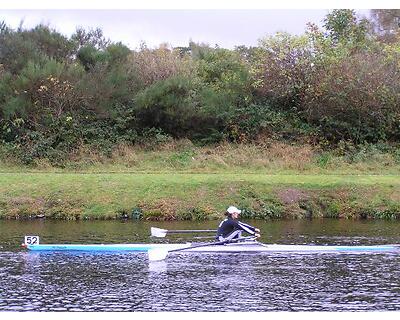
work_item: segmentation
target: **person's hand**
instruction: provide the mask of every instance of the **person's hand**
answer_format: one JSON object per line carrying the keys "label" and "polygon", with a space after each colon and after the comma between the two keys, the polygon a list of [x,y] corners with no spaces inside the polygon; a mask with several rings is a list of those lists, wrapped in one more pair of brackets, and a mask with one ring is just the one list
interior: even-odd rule
{"label": "person's hand", "polygon": [[256,238],[259,238],[260,236],[259,232],[258,234],[257,232],[255,235]]}
{"label": "person's hand", "polygon": [[260,229],[256,228],[255,227],[255,232],[260,233]]}

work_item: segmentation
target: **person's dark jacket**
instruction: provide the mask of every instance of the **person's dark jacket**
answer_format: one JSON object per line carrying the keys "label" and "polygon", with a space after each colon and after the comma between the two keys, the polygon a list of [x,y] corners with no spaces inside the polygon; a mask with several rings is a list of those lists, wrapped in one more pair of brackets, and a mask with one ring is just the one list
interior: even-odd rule
{"label": "person's dark jacket", "polygon": [[219,226],[217,231],[217,235],[216,238],[218,238],[221,236],[225,238],[231,234],[233,232],[237,230],[241,230],[246,232],[252,235],[256,234],[255,230],[256,228],[252,226],[239,221],[234,219],[230,217],[228,217],[228,218],[222,221]]}

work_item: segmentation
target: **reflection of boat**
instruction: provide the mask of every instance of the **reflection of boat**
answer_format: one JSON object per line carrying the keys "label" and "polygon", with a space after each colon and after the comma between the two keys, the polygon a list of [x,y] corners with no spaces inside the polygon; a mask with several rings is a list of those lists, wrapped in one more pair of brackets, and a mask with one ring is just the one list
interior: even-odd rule
{"label": "reflection of boat", "polygon": [[178,249],[182,252],[263,252],[297,252],[301,253],[347,252],[383,252],[400,251],[400,245],[356,245],[352,246],[348,245],[293,245],[265,244],[255,241],[250,241],[235,243],[216,245],[209,245],[205,243],[166,244],[159,244],[155,243],[149,244],[141,243],[143,244],[39,244],[38,237],[36,244],[24,242],[23,246],[32,251],[91,251],[116,252],[129,251],[146,252],[153,249],[160,249],[169,251]]}

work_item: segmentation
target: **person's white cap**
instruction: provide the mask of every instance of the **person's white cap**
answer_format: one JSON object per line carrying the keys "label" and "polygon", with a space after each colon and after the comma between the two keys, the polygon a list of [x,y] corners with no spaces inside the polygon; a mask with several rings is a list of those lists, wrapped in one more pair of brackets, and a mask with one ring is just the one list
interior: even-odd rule
{"label": "person's white cap", "polygon": [[237,207],[233,206],[229,206],[231,207],[228,207],[227,212],[230,214],[236,213],[240,214],[241,213],[241,209],[240,211]]}

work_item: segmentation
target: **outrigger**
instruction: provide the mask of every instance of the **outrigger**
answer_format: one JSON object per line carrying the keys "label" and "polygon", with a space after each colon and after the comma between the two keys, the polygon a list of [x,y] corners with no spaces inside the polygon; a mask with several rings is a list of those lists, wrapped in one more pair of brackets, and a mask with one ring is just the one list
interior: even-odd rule
{"label": "outrigger", "polygon": [[[293,245],[271,244],[265,244],[255,240],[255,237],[245,237],[225,242],[221,242],[217,241],[213,242],[169,244],[152,243],[130,244],[39,244],[39,236],[25,236],[25,242],[21,245],[31,251],[36,251],[40,252],[47,251],[73,251],[96,252],[121,252],[126,251],[143,252],[147,252],[150,260],[164,260],[170,252],[195,252],[232,253],[237,252],[252,253],[273,252],[314,253],[329,253],[336,252],[341,253],[356,252],[360,253],[365,252],[400,252],[400,245],[395,244],[389,245]],[[178,230],[172,231],[156,228],[151,228],[151,235],[157,237],[164,237],[169,233],[210,232],[215,230]]]}

